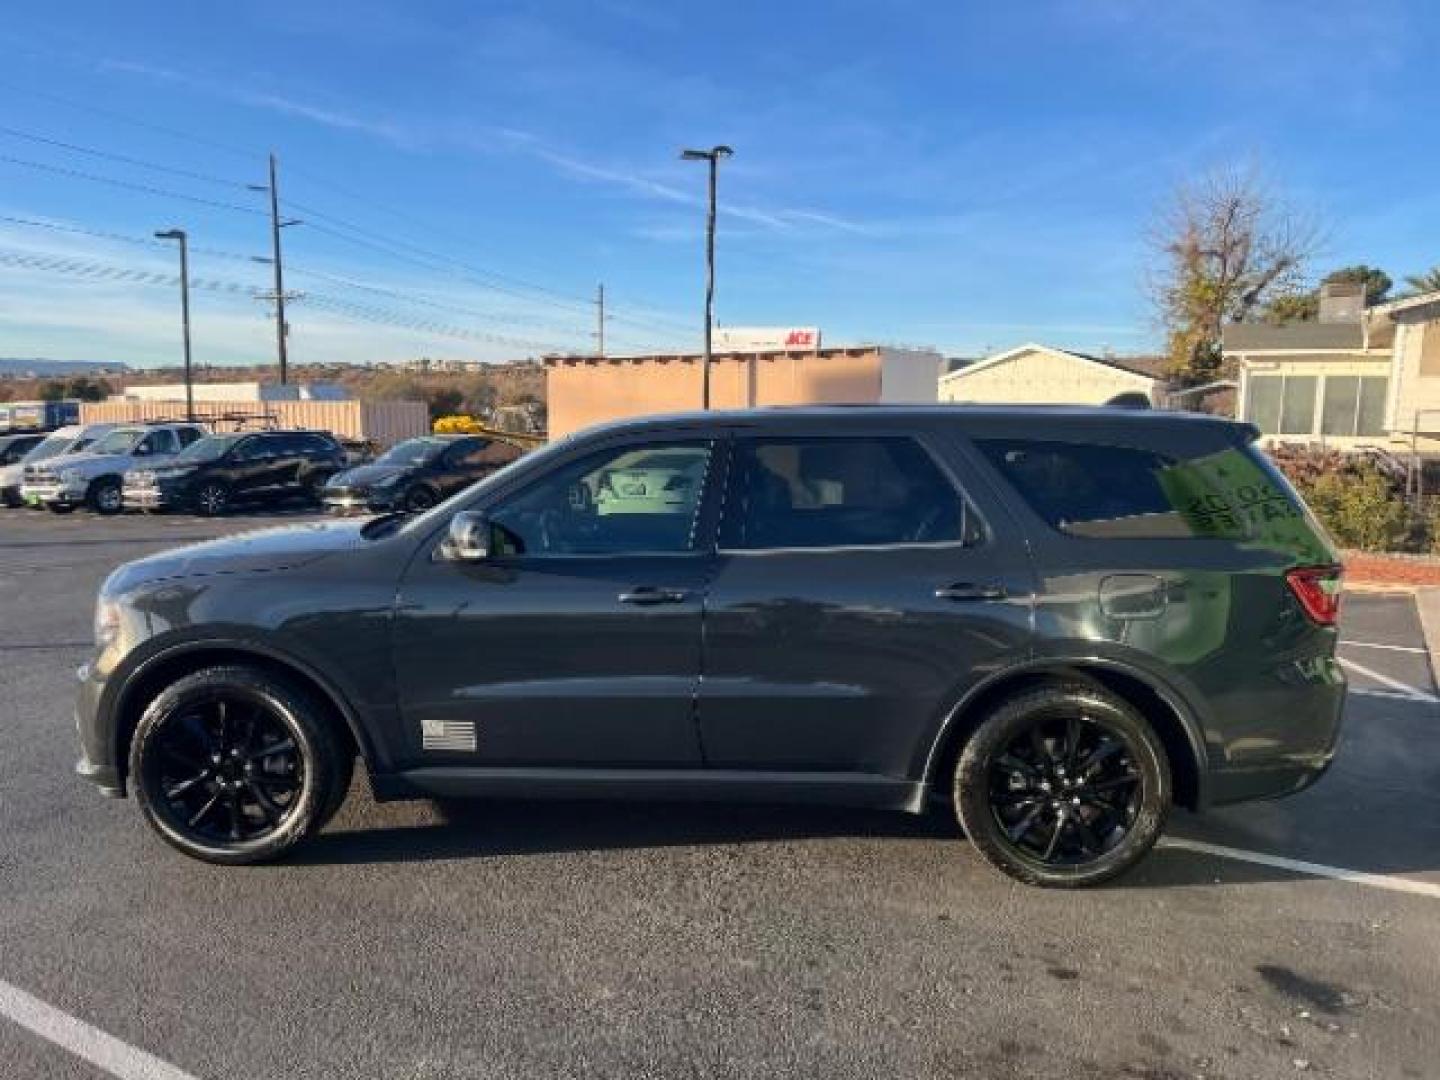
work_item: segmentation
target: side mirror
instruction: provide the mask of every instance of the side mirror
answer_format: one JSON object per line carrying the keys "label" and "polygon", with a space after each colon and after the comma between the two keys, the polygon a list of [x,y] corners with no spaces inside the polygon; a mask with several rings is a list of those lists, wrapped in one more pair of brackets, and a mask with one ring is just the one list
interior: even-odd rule
{"label": "side mirror", "polygon": [[442,553],[445,558],[456,561],[485,561],[491,556],[492,525],[482,512],[462,511],[454,515],[451,519],[446,540],[442,548]]}

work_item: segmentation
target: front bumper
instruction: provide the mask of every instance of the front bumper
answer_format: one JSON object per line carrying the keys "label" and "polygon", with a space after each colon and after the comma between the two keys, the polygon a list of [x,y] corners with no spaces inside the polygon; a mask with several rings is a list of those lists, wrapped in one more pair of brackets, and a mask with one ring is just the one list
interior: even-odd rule
{"label": "front bumper", "polygon": [[75,709],[75,720],[81,755],[75,767],[76,773],[96,786],[104,794],[111,797],[125,797],[125,786],[117,765],[108,727],[102,720],[102,702],[105,680],[94,663],[85,663],[76,672],[78,687]]}
{"label": "front bumper", "polygon": [[61,483],[23,483],[20,489],[21,500],[31,505],[58,506],[79,506],[85,501],[86,489],[83,485],[69,485]]}
{"label": "front bumper", "polygon": [[157,486],[150,487],[125,487],[122,492],[123,504],[126,509],[152,510],[174,508],[184,501],[178,490]]}
{"label": "front bumper", "polygon": [[328,512],[339,515],[385,512],[395,507],[396,496],[393,491],[372,491],[362,492],[322,492],[322,504]]}

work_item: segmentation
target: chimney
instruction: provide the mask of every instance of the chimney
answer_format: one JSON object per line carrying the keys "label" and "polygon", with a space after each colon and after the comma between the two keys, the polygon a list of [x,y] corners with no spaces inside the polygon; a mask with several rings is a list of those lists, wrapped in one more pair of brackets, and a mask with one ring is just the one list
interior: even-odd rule
{"label": "chimney", "polygon": [[1329,282],[1321,285],[1319,292],[1318,322],[1332,324],[1357,324],[1362,321],[1366,303],[1365,285],[1361,283]]}

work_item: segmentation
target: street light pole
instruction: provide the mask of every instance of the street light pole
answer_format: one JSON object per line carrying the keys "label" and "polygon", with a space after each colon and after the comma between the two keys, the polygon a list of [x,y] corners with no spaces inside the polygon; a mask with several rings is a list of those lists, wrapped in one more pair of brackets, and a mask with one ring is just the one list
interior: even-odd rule
{"label": "street light pole", "polygon": [[182,312],[182,325],[184,360],[184,379],[186,402],[186,420],[194,421],[194,412],[188,276],[188,237],[186,231],[179,229],[171,229],[154,233],[157,239],[178,241],[180,261],[180,277]]}
{"label": "street light pole", "polygon": [[718,145],[708,150],[685,149],[680,156],[685,160],[705,160],[708,164],[708,191],[706,241],[706,273],[703,378],[702,385],[702,409],[709,410],[711,406],[711,378],[714,289],[715,285],[714,260],[716,224],[718,162],[723,157],[733,156],[734,151],[730,146]]}

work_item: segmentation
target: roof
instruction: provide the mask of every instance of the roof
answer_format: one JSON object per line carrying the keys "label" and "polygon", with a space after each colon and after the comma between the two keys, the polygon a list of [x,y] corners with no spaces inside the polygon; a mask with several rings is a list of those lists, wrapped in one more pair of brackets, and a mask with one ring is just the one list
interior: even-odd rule
{"label": "roof", "polygon": [[1405,297],[1377,305],[1371,309],[1388,315],[1431,304],[1440,303],[1440,291],[1433,291]]}
{"label": "roof", "polygon": [[944,374],[941,381],[959,380],[974,373],[1002,364],[1028,352],[1042,352],[1109,368],[1152,384],[1162,381],[1158,371],[1142,370],[1142,366],[1164,359],[1153,357],[1138,357],[1128,362],[1114,358],[1103,357],[1031,342],[1007,350],[980,361]]}
{"label": "roof", "polygon": [[[825,358],[863,355],[877,353],[935,355],[930,349],[907,349],[875,344],[854,345],[805,350],[791,349],[724,350],[712,352],[712,363],[760,357]],[[591,354],[552,355],[544,357],[543,362],[547,367],[584,364],[591,365],[629,363],[701,362],[705,358],[702,352],[654,353],[600,356]]]}
{"label": "roof", "polygon": [[1076,405],[1002,405],[957,403],[925,404],[852,404],[787,406],[664,413],[607,421],[575,433],[570,438],[604,432],[695,425],[744,426],[794,420],[814,423],[828,432],[845,427],[847,422],[913,422],[967,420],[1016,424],[1037,424],[1044,428],[1058,425],[1078,427],[1094,424],[1151,426],[1210,424],[1234,425],[1235,420],[1191,412]]}
{"label": "roof", "polygon": [[1225,352],[1284,350],[1341,349],[1358,350],[1365,348],[1364,328],[1361,323],[1322,323],[1314,320],[1280,325],[1257,323],[1232,323],[1222,327],[1222,345]]}

